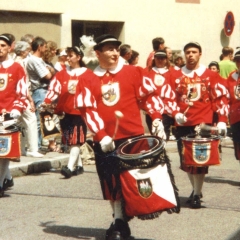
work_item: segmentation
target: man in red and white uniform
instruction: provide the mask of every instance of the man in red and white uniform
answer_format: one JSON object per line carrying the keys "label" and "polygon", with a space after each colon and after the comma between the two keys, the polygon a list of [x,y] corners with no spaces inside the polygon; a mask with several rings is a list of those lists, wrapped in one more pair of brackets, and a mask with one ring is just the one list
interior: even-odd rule
{"label": "man in red and white uniform", "polygon": [[232,138],[234,145],[235,156],[236,160],[240,160],[240,71],[240,51],[239,51],[235,53],[234,58],[234,62],[235,62],[238,69],[238,70],[235,71],[231,73],[226,82],[227,82],[227,88],[229,92],[229,103],[230,107],[229,120],[232,132]]}
{"label": "man in red and white uniform", "polygon": [[[9,120],[13,118],[16,119],[20,117],[23,110],[27,105],[26,101],[27,93],[27,87],[25,74],[23,69],[20,64],[16,63],[13,59],[9,58],[9,54],[11,47],[11,40],[5,35],[0,35],[0,87],[1,97],[2,101],[0,101],[0,112],[2,120]],[[9,180],[13,186],[13,181],[10,174],[9,167],[9,158],[0,158],[0,197],[2,197],[6,188],[10,185]],[[12,179],[7,179],[10,177]]]}
{"label": "man in red and white uniform", "polygon": [[[163,103],[158,96],[153,95],[155,87],[151,80],[142,74],[142,69],[132,66],[123,64],[119,59],[119,46],[121,43],[113,35],[105,34],[96,39],[96,44],[94,48],[99,61],[99,66],[93,71],[98,78],[85,81],[79,81],[76,91],[76,107],[80,108],[81,112],[85,117],[89,129],[95,134],[94,139],[95,143],[94,147],[96,159],[96,165],[101,185],[103,196],[105,200],[109,200],[113,209],[114,221],[111,225],[106,234],[106,239],[111,239],[113,232],[118,232],[124,240],[131,235],[130,230],[127,222],[125,222],[121,208],[120,183],[118,164],[115,158],[106,153],[112,151],[129,138],[139,136],[144,134],[140,113],[139,102],[144,100],[145,104],[141,103],[148,112],[157,127],[158,136],[163,137],[164,133],[164,129],[161,120],[164,107]],[[115,131],[116,123],[115,111],[120,111],[123,116],[119,121],[118,131]]]}
{"label": "man in red and white uniform", "polygon": [[182,154],[182,146],[183,148],[181,137],[196,133],[194,128],[199,124],[203,123],[211,125],[214,111],[216,111],[218,115],[218,121],[217,126],[220,132],[226,132],[226,125],[228,113],[227,94],[227,90],[221,82],[220,76],[216,73],[211,71],[204,66],[200,64],[200,60],[202,53],[201,46],[195,42],[191,42],[185,45],[184,50],[186,61],[186,66],[182,67],[179,71],[176,71],[171,82],[174,84],[174,90],[176,94],[176,101],[180,110],[173,109],[172,115],[175,117],[176,123],[176,137],[178,141],[178,147],[182,170],[187,172],[189,178],[193,188],[193,193],[191,199],[191,208],[201,208],[201,203],[200,198],[202,194],[202,187],[204,180],[205,174],[208,173],[208,167],[188,167],[183,163]]}

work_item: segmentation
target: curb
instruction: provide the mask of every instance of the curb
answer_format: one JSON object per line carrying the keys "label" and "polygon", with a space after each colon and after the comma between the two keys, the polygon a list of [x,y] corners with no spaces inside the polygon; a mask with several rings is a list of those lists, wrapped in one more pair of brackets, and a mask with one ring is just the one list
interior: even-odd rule
{"label": "curb", "polygon": [[[31,174],[53,171],[60,168],[64,165],[67,165],[69,157],[69,154],[57,154],[51,153],[52,154],[48,154],[47,153],[45,157],[41,159],[37,158],[31,158],[31,161],[29,161],[29,157],[26,157],[22,156],[20,162],[10,162],[10,171],[13,177],[17,177],[24,176]],[[168,141],[166,145],[166,150],[169,151],[177,151],[177,142],[175,141]],[[221,142],[222,147],[231,148],[233,148],[233,144],[232,140],[228,138],[229,139],[222,139]]]}
{"label": "curb", "polygon": [[10,171],[12,175],[12,177],[18,177],[37,173],[48,172],[52,169],[56,169],[61,168],[62,165],[67,165],[69,157],[68,153],[63,155],[65,156],[57,156],[48,158],[44,158],[40,160],[38,159],[40,158],[31,158],[31,161],[27,162],[24,158],[23,162],[15,163],[10,162]]}

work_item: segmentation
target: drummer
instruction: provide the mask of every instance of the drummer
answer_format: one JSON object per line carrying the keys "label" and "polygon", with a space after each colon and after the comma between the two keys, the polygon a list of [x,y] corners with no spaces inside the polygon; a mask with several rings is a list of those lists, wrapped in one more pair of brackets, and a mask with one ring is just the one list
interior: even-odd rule
{"label": "drummer", "polygon": [[[84,113],[89,129],[95,134],[94,141],[94,148],[96,156],[96,166],[104,199],[109,200],[112,208],[114,219],[106,233],[106,239],[113,239],[113,234],[118,239],[127,239],[131,234],[127,219],[124,215],[121,204],[119,171],[117,166],[116,158],[109,156],[109,152],[111,152],[129,138],[139,136],[144,134],[140,113],[139,102],[145,95],[145,101],[148,101],[148,111],[153,121],[156,125],[157,131],[161,138],[165,135],[160,112],[163,113],[163,104],[161,100],[150,94],[153,90],[152,86],[154,86],[150,79],[143,77],[142,73],[140,68],[128,65],[124,65],[119,59],[119,47],[121,44],[114,35],[106,34],[95,39],[96,44],[94,48],[99,61],[99,66],[93,71],[97,78],[83,81],[79,81],[76,91],[76,106]],[[117,129],[116,125],[116,121],[119,117],[119,125]]]}
{"label": "drummer", "polygon": [[226,88],[221,84],[221,80],[218,74],[206,68],[204,65],[200,64],[200,60],[202,55],[202,49],[199,43],[195,42],[189,42],[184,47],[184,52],[186,61],[186,65],[176,72],[172,80],[175,93],[176,93],[176,102],[181,111],[172,113],[176,121],[176,135],[181,165],[181,169],[187,173],[192,187],[192,193],[187,202],[191,204],[191,208],[201,208],[202,188],[205,176],[208,172],[208,167],[188,167],[183,163],[182,152],[182,144],[181,137],[195,133],[195,126],[203,123],[208,124],[212,124],[213,112],[214,112],[212,102],[216,107],[216,111],[218,115],[218,121],[217,126],[220,132],[223,130],[226,134],[226,126],[228,111],[228,107],[226,99]]}
{"label": "drummer", "polygon": [[[19,64],[15,62],[10,58],[8,54],[11,48],[11,40],[3,33],[0,37],[0,84],[1,98],[5,100],[0,102],[0,112],[2,120],[9,120],[12,118],[16,119],[20,117],[23,110],[27,106],[26,102],[27,92],[26,77],[23,69]],[[10,158],[6,158],[0,157],[0,197],[3,197],[5,191],[9,186],[13,186],[13,180],[11,176],[10,177],[9,164]]]}
{"label": "drummer", "polygon": [[232,132],[232,137],[234,145],[235,156],[236,160],[240,160],[240,111],[239,113],[240,105],[240,75],[239,77],[240,71],[240,51],[237,51],[234,56],[234,62],[235,62],[238,69],[230,74],[227,80],[227,87],[229,92],[230,98],[230,103],[229,101],[230,107],[230,112],[229,116],[230,124]]}

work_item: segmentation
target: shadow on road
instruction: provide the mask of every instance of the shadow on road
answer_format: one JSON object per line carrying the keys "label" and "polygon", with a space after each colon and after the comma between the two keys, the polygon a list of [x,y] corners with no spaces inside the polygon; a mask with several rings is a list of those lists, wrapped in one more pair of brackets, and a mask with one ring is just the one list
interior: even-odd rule
{"label": "shadow on road", "polygon": [[[48,222],[42,223],[41,222],[40,226],[43,227],[43,231],[48,234],[55,234],[64,237],[68,237],[85,240],[105,240],[105,235],[106,229],[90,228],[73,227],[64,225],[56,225],[55,222],[51,221]],[[128,240],[154,240],[152,239],[147,239],[130,237]]]}
{"label": "shadow on road", "polygon": [[233,186],[240,186],[240,182],[239,181],[235,181],[224,179],[221,177],[205,177],[205,181],[204,179],[205,182],[216,183],[222,183],[229,184]]}

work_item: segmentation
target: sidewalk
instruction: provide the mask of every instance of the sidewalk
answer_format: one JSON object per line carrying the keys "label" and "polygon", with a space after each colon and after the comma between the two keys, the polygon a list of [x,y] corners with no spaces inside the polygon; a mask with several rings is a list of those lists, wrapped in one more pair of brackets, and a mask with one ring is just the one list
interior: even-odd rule
{"label": "sidewalk", "polygon": [[[62,165],[67,165],[69,157],[69,154],[65,153],[51,152],[47,152],[44,156],[43,158],[35,158],[31,157],[21,156],[21,161],[19,162],[10,162],[10,170],[13,177],[17,177],[31,174],[51,171],[55,171],[57,169],[61,168]],[[169,151],[177,151],[177,145],[176,141],[169,141],[166,145],[166,150]],[[233,147],[232,139],[228,138],[224,138],[226,139],[222,139],[221,144],[222,142],[222,147]]]}

